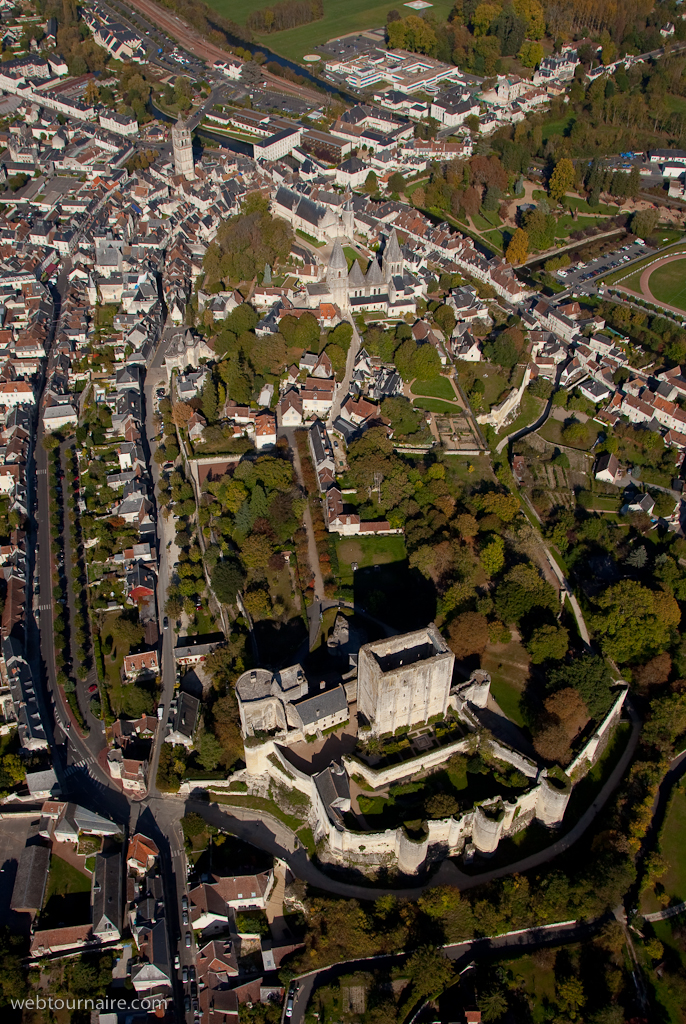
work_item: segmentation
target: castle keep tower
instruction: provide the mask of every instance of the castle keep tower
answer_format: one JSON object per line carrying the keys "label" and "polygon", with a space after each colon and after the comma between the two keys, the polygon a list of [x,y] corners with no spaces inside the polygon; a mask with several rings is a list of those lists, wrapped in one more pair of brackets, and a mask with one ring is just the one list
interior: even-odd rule
{"label": "castle keep tower", "polygon": [[451,685],[455,658],[433,623],[424,629],[411,633],[380,640],[363,646],[359,653],[358,676],[358,712],[366,718],[374,736],[394,732],[397,728],[426,722],[431,716],[445,714]]}
{"label": "castle keep tower", "polygon": [[181,116],[172,129],[172,139],[175,173],[184,177],[188,180],[193,180],[195,176],[191,133]]}

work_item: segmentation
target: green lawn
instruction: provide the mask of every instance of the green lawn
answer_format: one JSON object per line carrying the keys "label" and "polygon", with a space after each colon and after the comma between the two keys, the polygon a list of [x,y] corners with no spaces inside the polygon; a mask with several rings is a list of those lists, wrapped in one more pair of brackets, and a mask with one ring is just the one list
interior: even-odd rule
{"label": "green lawn", "polygon": [[529,678],[529,654],[519,642],[514,641],[506,645],[488,645],[482,657],[481,667],[491,675],[491,692],[505,714],[521,727],[526,727],[521,708],[522,698]]}
{"label": "green lawn", "polygon": [[536,397],[527,390],[525,390],[520,404],[520,412],[513,422],[508,426],[502,436],[508,436],[536,421],[541,414],[546,404],[544,400]]}
{"label": "green lawn", "polygon": [[450,380],[444,377],[438,377],[431,380],[415,380],[412,385],[412,395],[423,397],[439,398],[448,401],[456,401],[456,396]]}
{"label": "green lawn", "polygon": [[336,547],[341,575],[344,582],[351,582],[353,577],[351,566],[352,562],[356,562],[359,568],[367,568],[372,566],[404,561],[406,557],[405,541],[402,535],[394,535],[386,537],[371,537],[341,538],[337,540]]}
{"label": "green lawn", "polygon": [[485,389],[483,400],[483,406],[486,411],[494,405],[499,403],[511,390],[511,386],[500,367],[484,362],[468,364],[471,371],[484,382]]}
{"label": "green lawn", "polygon": [[484,233],[484,238],[488,241],[490,245],[497,249],[502,253],[505,247],[505,236],[502,230],[494,229]]}
{"label": "green lawn", "polygon": [[40,927],[45,928],[53,928],[66,921],[72,924],[86,923],[90,909],[91,876],[83,873],[58,856],[53,854],[50,861],[50,866],[43,907],[40,916]]}
{"label": "green lawn", "polygon": [[[686,846],[683,839],[686,834],[686,790],[682,784],[674,790],[669,803],[660,835],[660,851],[664,859],[669,865],[668,870],[659,880],[664,887],[670,903],[678,903],[686,900]],[[657,900],[652,889],[648,889],[643,895],[641,908],[646,914],[661,909],[661,905]]]}
{"label": "green lawn", "polygon": [[673,973],[680,971],[682,977],[686,968],[686,956],[683,951],[683,942],[680,935],[683,919],[678,917],[671,920],[655,922],[650,930],[663,945],[665,950],[665,958],[670,964],[670,972],[659,978],[655,972],[650,971],[649,982],[653,992],[654,1003],[659,1014],[658,1019],[665,1024],[684,1024],[684,1007],[683,990],[679,984],[675,982]]}
{"label": "green lawn", "polygon": [[494,226],[486,220],[481,214],[477,213],[472,216],[472,221],[474,225],[478,230],[483,231],[488,231]]}
{"label": "green lawn", "polygon": [[299,229],[296,229],[295,234],[307,241],[311,244],[319,248],[324,247],[327,243],[324,241],[319,241],[314,237],[303,231]]}
{"label": "green lawn", "polygon": [[430,398],[422,398],[415,399],[413,403],[415,407],[421,409],[439,414],[445,413],[447,414],[461,411],[456,402],[450,403],[438,399]]}
{"label": "green lawn", "polygon": [[[256,41],[292,60],[301,60],[304,55],[313,51],[315,47],[333,38],[371,28],[380,28],[385,24],[388,11],[388,2],[381,3],[367,0],[323,0],[324,17],[317,21],[281,32],[255,37]],[[257,7],[252,0],[209,0],[209,5],[221,15],[243,26],[248,16]],[[439,22],[446,20],[453,6],[453,0],[435,0],[431,12]],[[414,12],[403,9],[404,16]]]}
{"label": "green lawn", "polygon": [[354,249],[349,246],[345,246],[343,249],[348,265],[348,269],[349,271],[355,261],[355,260],[359,259],[359,255]]}
{"label": "green lawn", "polygon": [[686,259],[678,260],[659,268],[651,273],[648,283],[649,289],[655,299],[659,301],[686,311]]}
{"label": "green lawn", "polygon": [[548,418],[545,424],[537,431],[543,438],[552,443],[558,445],[565,445],[571,448],[576,448],[583,451],[588,451],[594,444],[601,430],[601,426],[589,420],[587,424],[588,430],[586,444],[580,444],[566,445],[566,443],[562,438],[563,423],[556,419]]}
{"label": "green lawn", "polygon": [[551,135],[564,135],[576,118],[572,115],[556,121],[550,121],[542,125],[542,131],[543,141],[546,142]]}

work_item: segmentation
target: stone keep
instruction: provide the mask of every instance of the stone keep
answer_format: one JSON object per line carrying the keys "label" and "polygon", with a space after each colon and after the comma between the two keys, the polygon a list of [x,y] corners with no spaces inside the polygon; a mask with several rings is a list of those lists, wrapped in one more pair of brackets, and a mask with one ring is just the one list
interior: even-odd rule
{"label": "stone keep", "polygon": [[175,170],[175,174],[182,176],[188,180],[193,180],[195,176],[192,140],[191,133],[183,119],[181,117],[171,130]]}
{"label": "stone keep", "polygon": [[373,736],[394,732],[397,728],[425,722],[432,716],[446,713],[452,680],[454,656],[433,623],[423,629],[412,633],[385,639],[363,646],[359,653],[358,676],[358,712],[369,722]]}

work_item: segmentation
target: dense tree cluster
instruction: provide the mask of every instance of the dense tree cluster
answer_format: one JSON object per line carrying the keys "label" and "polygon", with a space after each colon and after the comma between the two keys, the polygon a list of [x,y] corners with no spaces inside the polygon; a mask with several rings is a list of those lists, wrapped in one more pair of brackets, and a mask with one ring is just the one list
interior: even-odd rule
{"label": "dense tree cluster", "polygon": [[248,29],[259,34],[265,34],[289,29],[312,22],[323,17],[323,0],[281,0],[278,3],[252,11],[248,16],[246,23]]}
{"label": "dense tree cluster", "polygon": [[216,239],[209,247],[203,261],[206,287],[231,281],[235,283],[252,280],[267,263],[271,266],[286,258],[290,250],[293,235],[285,221],[270,216],[268,200],[259,193],[253,193],[246,198],[241,213],[222,222],[218,230]]}

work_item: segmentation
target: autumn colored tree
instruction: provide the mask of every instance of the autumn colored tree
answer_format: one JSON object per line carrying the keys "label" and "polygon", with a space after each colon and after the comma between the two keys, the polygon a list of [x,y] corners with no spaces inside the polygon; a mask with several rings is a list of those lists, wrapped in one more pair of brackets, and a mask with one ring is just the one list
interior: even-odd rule
{"label": "autumn colored tree", "polygon": [[183,402],[174,404],[172,415],[175,423],[179,428],[185,427],[193,415],[194,409],[187,403],[181,403]]}
{"label": "autumn colored tree", "polygon": [[557,761],[563,764],[568,761],[570,754],[570,744],[589,720],[588,710],[578,691],[570,687],[558,691],[544,702],[546,717],[543,727],[534,738],[534,746],[540,756],[549,761]]}
{"label": "autumn colored tree", "polygon": [[461,614],[451,621],[448,628],[448,642],[451,649],[460,661],[474,654],[480,654],[484,651],[489,639],[487,618],[476,612],[469,611]]}
{"label": "autumn colored tree", "polygon": [[548,190],[551,198],[558,202],[562,201],[565,195],[573,186],[576,179],[576,175],[573,163],[569,158],[563,158],[557,162],[549,181]]}
{"label": "autumn colored tree", "polygon": [[508,263],[516,264],[523,263],[528,255],[528,235],[523,227],[518,227],[514,233],[505,252],[505,257]]}

